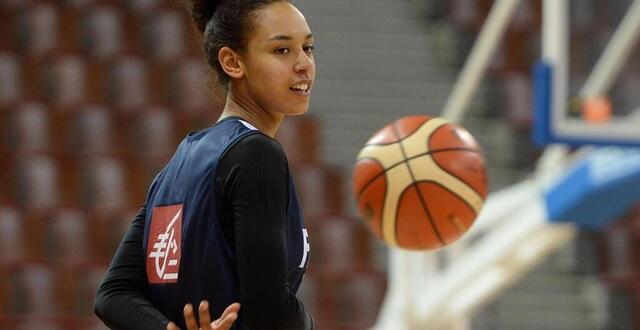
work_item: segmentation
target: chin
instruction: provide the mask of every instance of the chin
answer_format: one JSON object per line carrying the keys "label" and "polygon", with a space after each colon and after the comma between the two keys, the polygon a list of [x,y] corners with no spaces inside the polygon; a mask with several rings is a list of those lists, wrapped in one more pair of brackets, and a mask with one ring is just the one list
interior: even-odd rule
{"label": "chin", "polygon": [[285,112],[286,115],[293,116],[298,116],[307,113],[309,106],[308,104],[305,105],[292,108]]}

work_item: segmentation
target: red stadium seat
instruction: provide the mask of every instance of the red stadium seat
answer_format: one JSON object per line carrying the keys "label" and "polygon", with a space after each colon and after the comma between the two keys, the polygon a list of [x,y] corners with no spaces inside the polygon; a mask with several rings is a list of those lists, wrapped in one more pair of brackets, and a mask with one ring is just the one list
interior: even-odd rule
{"label": "red stadium seat", "polygon": [[109,212],[122,209],[128,205],[127,176],[126,169],[121,160],[114,157],[101,156],[93,158],[86,159],[81,166],[82,188],[82,195],[84,198],[84,205],[92,210],[98,210],[101,212]]}
{"label": "red stadium seat", "polygon": [[17,188],[16,197],[17,203],[24,208],[37,213],[50,211],[60,204],[60,192],[59,185],[63,183],[59,179],[59,172],[55,158],[44,155],[25,156],[20,157],[17,163],[17,173],[16,184]]}
{"label": "red stadium seat", "polygon": [[147,72],[146,63],[140,58],[132,56],[123,56],[114,61],[108,70],[107,75],[107,84],[106,88],[110,102],[117,107],[125,111],[131,111],[139,108],[147,104],[148,99]]}
{"label": "red stadium seat", "polygon": [[57,107],[70,107],[80,105],[85,99],[86,95],[87,75],[85,61],[80,57],[74,54],[61,54],[52,58],[49,62],[47,66],[43,87],[46,92],[47,100]]}
{"label": "red stadium seat", "polygon": [[[181,113],[188,113],[192,115],[198,115],[201,110],[212,112],[217,108],[221,108],[224,101],[224,96],[216,94],[217,90],[212,90],[211,83],[211,79],[217,78],[208,75],[209,69],[208,65],[203,59],[197,58],[184,58],[170,65],[167,73],[163,79],[159,79],[161,90],[168,96],[168,100],[174,108],[179,108]],[[217,98],[212,101],[212,96]]]}
{"label": "red stadium seat", "polygon": [[175,10],[157,10],[151,12],[148,16],[144,30],[143,41],[146,47],[145,52],[153,59],[157,61],[162,61],[175,60],[184,54],[185,50],[185,28],[184,15]]}
{"label": "red stadium seat", "polygon": [[0,52],[0,105],[6,105],[18,101],[23,96],[22,85],[22,81],[20,61],[16,54],[9,52]]}
{"label": "red stadium seat", "polygon": [[172,154],[179,142],[177,137],[174,116],[164,108],[152,107],[125,118],[129,123],[127,135],[128,143],[132,148],[136,155],[145,156],[154,156],[154,157]]}
{"label": "red stadium seat", "polygon": [[54,270],[45,264],[26,264],[13,274],[15,283],[17,284],[18,300],[15,307],[18,314],[43,315],[54,315],[61,311],[57,306],[59,302],[56,296],[56,278]]}
{"label": "red stadium seat", "polygon": [[71,128],[71,137],[69,141],[70,147],[74,154],[91,156],[108,154],[113,153],[116,144],[114,140],[117,136],[110,111],[106,107],[99,105],[87,105],[75,115]]}
{"label": "red stadium seat", "polygon": [[82,25],[83,41],[83,49],[92,57],[100,59],[109,59],[121,53],[123,48],[123,43],[122,18],[117,8],[112,6],[92,6],[84,16]]}
{"label": "red stadium seat", "polygon": [[93,243],[100,239],[100,235],[91,235],[89,228],[90,223],[84,213],[78,210],[70,209],[60,209],[47,219],[45,226],[44,244],[46,257],[54,264],[59,265],[76,265],[85,263],[94,257],[93,248]]}
{"label": "red stadium seat", "polygon": [[23,8],[22,13],[15,22],[21,28],[15,27],[18,32],[18,43],[20,48],[24,50],[27,54],[34,56],[42,56],[56,49],[58,41],[58,12],[56,8],[53,4],[45,2],[40,2]]}
{"label": "red stadium seat", "polygon": [[47,151],[52,147],[51,143],[50,124],[50,116],[47,107],[39,103],[31,102],[20,105],[8,115],[8,123],[9,141],[11,149],[18,151],[26,151],[30,152],[39,151]]}
{"label": "red stadium seat", "polygon": [[0,267],[13,265],[21,261],[27,256],[26,237],[24,228],[25,223],[20,212],[15,208],[8,205],[0,205]]}

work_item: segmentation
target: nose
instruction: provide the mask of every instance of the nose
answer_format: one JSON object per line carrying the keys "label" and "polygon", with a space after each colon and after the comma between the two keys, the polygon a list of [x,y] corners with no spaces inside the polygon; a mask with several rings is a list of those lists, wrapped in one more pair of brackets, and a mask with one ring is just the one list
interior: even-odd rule
{"label": "nose", "polygon": [[297,72],[304,72],[312,70],[315,66],[314,61],[312,56],[303,51],[302,50],[297,58],[297,60],[294,69]]}

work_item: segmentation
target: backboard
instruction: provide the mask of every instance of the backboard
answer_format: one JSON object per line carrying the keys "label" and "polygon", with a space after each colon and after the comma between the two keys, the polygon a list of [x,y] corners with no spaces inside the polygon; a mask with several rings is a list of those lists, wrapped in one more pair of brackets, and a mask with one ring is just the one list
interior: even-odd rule
{"label": "backboard", "polygon": [[[560,143],[572,146],[591,145],[607,145],[640,146],[640,102],[634,105],[620,104],[611,97],[612,88],[619,79],[633,69],[631,61],[640,32],[640,0],[633,0],[624,14],[619,19],[619,24],[606,43],[590,73],[581,82],[570,61],[576,56],[571,56],[574,31],[576,25],[571,22],[575,13],[571,0],[543,0],[542,45],[542,57],[533,70],[534,84],[534,122],[533,137],[536,144],[542,146],[553,143]],[[597,44],[598,40],[587,28],[587,43]],[[604,2],[591,1],[592,6],[604,6]],[[599,15],[596,8],[590,8],[595,12],[591,15]]]}

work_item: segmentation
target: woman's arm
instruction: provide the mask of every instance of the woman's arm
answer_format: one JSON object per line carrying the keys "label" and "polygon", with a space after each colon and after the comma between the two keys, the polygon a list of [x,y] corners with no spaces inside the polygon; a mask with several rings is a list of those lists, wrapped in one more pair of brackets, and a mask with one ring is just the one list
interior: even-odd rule
{"label": "woman's arm", "polygon": [[134,219],[119,246],[113,258],[106,275],[98,289],[94,303],[94,310],[97,316],[108,326],[113,329],[130,329],[134,330],[149,329],[166,329],[169,320],[156,308],[149,301],[148,294],[144,252],[142,246],[146,212],[146,207],[143,206],[138,214]]}
{"label": "woman's arm", "polygon": [[248,328],[265,330],[270,329],[312,329],[313,323],[302,304],[291,290],[288,281],[287,243],[286,239],[288,195],[289,179],[286,159],[281,147],[277,142],[261,134],[254,134],[243,139],[229,149],[222,159],[218,173],[218,185],[222,191],[222,222],[232,220],[232,224],[222,224],[227,229],[232,228],[234,241],[236,256],[243,317]]}
{"label": "woman's arm", "polygon": [[[142,245],[146,212],[146,208],[142,207],[130,226],[114,257],[105,277],[97,291],[94,307],[95,312],[106,325],[113,329],[179,329],[173,323],[169,323],[168,319],[149,302],[147,291],[147,280]],[[199,305],[199,313],[202,324],[209,324],[210,330],[229,330],[236,318],[241,305],[236,303],[231,305],[226,309],[221,317],[213,322],[209,322],[208,302]],[[188,304],[184,312],[189,329],[198,329],[192,305]]]}

